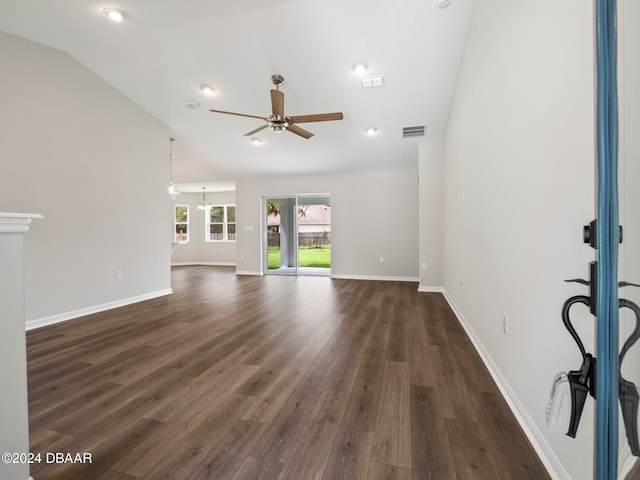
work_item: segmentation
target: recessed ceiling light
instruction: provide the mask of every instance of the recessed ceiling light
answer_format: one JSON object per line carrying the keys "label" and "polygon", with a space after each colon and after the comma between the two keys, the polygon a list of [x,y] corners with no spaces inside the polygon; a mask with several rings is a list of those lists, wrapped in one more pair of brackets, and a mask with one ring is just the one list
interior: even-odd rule
{"label": "recessed ceiling light", "polygon": [[356,74],[361,75],[368,71],[368,65],[365,63],[357,63],[353,68],[353,70]]}
{"label": "recessed ceiling light", "polygon": [[251,139],[251,143],[254,145],[260,145],[264,142],[259,138],[255,137]]}
{"label": "recessed ceiling light", "polygon": [[206,84],[202,84],[201,83],[200,88],[204,95],[211,96],[215,95],[216,91],[216,89],[210,85]]}
{"label": "recessed ceiling light", "polygon": [[123,20],[126,13],[125,11],[120,9],[114,8],[105,8],[102,12],[109,16],[110,19],[116,22],[120,22]]}
{"label": "recessed ceiling light", "polygon": [[437,0],[437,5],[441,8],[445,8],[449,6],[450,2],[450,0]]}
{"label": "recessed ceiling light", "polygon": [[377,128],[373,127],[368,127],[365,131],[366,134],[370,136],[376,135],[375,134],[378,132]]}

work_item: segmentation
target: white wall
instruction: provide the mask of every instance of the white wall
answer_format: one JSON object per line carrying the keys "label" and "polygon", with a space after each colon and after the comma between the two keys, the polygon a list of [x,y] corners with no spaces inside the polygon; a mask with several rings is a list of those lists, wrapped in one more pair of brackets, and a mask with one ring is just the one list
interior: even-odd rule
{"label": "white wall", "polygon": [[[261,273],[261,199],[263,195],[327,193],[331,194],[332,220],[332,276],[361,277],[417,280],[419,255],[418,250],[418,186],[416,170],[391,171],[336,175],[248,179],[237,180],[236,187],[238,230],[237,249],[237,273]],[[381,256],[385,258],[383,264],[378,260]]]}
{"label": "white wall", "polygon": [[[640,3],[634,0],[622,0],[618,2],[619,50],[619,87],[620,131],[621,135],[619,183],[620,191],[620,223],[624,229],[624,240],[620,250],[620,274],[618,278],[640,284],[640,218],[638,214],[640,203],[640,143],[640,91],[638,87],[640,83]],[[622,368],[624,378],[640,386],[640,342],[638,342],[626,356]],[[620,469],[630,468],[635,458],[630,456],[621,416],[620,421],[620,445],[622,457]],[[635,319],[627,311],[623,311],[621,317],[621,346],[635,327]],[[626,287],[619,290],[620,297],[628,299],[640,304],[640,289]]]}
{"label": "white wall", "polygon": [[[576,440],[546,429],[545,409],[554,374],[581,366],[579,352],[560,320],[561,305],[568,296],[587,292],[584,286],[564,283],[563,279],[586,276],[588,262],[594,258],[594,251],[582,243],[582,227],[594,217],[594,61],[593,4],[581,1],[476,0],[462,66],[444,144],[445,287],[505,387],[509,397],[559,476],[581,480],[592,477],[593,400],[588,401]],[[584,312],[575,311],[575,320],[588,348],[593,349],[593,317]],[[503,333],[503,316],[507,316],[507,334]]]}
{"label": "white wall", "polygon": [[[197,209],[197,205],[202,199],[202,193],[181,193],[171,203],[171,215],[173,215],[173,209],[175,205],[189,205],[190,217],[190,239],[189,243],[178,245],[172,254],[171,261],[173,265],[198,264],[229,265],[235,265],[236,247],[236,242],[205,242],[205,212]],[[206,202],[216,205],[224,205],[235,204],[235,192],[215,192],[206,194]]]}
{"label": "white wall", "polygon": [[442,289],[444,279],[443,272],[444,266],[444,236],[443,229],[444,225],[443,210],[443,163],[444,157],[443,146],[441,142],[424,142],[419,145],[419,214],[420,256],[420,289],[425,291]]}
{"label": "white wall", "polygon": [[[169,198],[165,191],[168,181],[168,128],[162,124],[65,53],[0,32],[0,57],[2,61],[0,80],[0,103],[4,111],[0,119],[0,211],[23,211],[43,214],[45,219],[33,225],[31,234],[26,237],[26,320],[59,319],[97,306],[165,292],[170,288]],[[123,271],[123,280],[116,280],[116,270]]]}

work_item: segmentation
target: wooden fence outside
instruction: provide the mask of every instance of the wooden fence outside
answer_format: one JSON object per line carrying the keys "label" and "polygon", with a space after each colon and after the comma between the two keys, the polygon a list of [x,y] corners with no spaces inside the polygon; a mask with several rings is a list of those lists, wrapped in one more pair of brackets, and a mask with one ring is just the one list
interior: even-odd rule
{"label": "wooden fence outside", "polygon": [[[302,232],[298,234],[298,242],[299,248],[322,248],[331,245],[331,232]],[[280,247],[280,233],[274,232],[269,232],[268,237],[268,247]]]}

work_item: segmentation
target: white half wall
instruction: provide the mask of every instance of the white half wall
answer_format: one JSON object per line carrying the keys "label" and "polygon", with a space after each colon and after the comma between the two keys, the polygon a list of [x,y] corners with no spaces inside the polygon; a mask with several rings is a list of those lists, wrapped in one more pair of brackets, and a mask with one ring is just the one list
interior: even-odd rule
{"label": "white half wall", "polygon": [[[10,454],[26,454],[29,450],[28,386],[27,377],[27,364],[24,310],[24,278],[23,273],[24,235],[28,230],[32,219],[41,217],[38,215],[0,213],[0,305],[0,376],[3,390],[0,399],[0,451],[3,455],[0,464],[0,477],[4,479],[27,479],[29,475],[29,464],[14,457]],[[7,462],[6,454],[10,457]]]}
{"label": "white half wall", "polygon": [[[247,179],[241,179],[236,182],[237,213],[238,225],[236,260],[238,273],[250,272],[259,274],[262,270],[261,257],[261,229],[262,213],[261,208],[262,196],[325,193],[331,194],[332,218],[332,275],[336,276],[417,279],[419,255],[418,248],[418,183],[416,170],[399,170],[351,174]],[[380,257],[384,257],[384,262],[380,262]]]}
{"label": "white half wall", "polygon": [[[236,242],[205,242],[205,220],[205,211],[197,209],[197,205],[202,199],[202,193],[180,193],[175,200],[171,200],[170,214],[174,216],[174,205],[188,205],[190,214],[190,239],[188,243],[177,245],[171,257],[171,265],[188,265],[192,264],[215,265],[235,265],[236,258]],[[227,205],[236,203],[236,197],[235,192],[213,192],[206,194],[206,200],[213,205]]]}
{"label": "white half wall", "polygon": [[[476,0],[461,70],[444,143],[445,289],[509,393],[511,401],[533,436],[534,444],[557,478],[592,479],[593,399],[587,401],[576,440],[546,428],[545,410],[553,378],[559,372],[580,367],[580,352],[561,322],[562,303],[572,295],[588,293],[582,285],[564,283],[564,279],[587,276],[587,263],[594,258],[594,251],[582,242],[582,227],[594,218],[594,23],[592,2],[581,1]],[[593,352],[594,317],[577,307],[573,318],[587,348]],[[505,316],[508,329],[502,331]]]}
{"label": "white half wall", "polygon": [[[3,158],[0,164],[0,211],[33,211],[43,214],[47,221],[34,224],[32,234],[25,237],[25,248],[29,253],[25,265],[26,321],[41,319],[150,294],[170,290],[170,231],[169,198],[166,191],[169,176],[168,153],[168,128],[64,52],[0,32],[0,57],[3,65],[0,77],[0,104],[4,107],[0,119],[0,140]],[[117,279],[116,271],[122,271],[122,280]]]}

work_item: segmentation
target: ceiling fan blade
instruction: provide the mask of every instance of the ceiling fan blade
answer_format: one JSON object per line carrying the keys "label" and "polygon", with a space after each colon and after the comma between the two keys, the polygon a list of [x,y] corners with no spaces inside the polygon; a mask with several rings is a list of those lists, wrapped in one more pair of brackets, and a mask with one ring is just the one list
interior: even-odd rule
{"label": "ceiling fan blade", "polygon": [[276,90],[271,90],[271,94],[272,110],[273,114],[284,118],[284,95],[282,91]]}
{"label": "ceiling fan blade", "polygon": [[344,115],[340,112],[334,113],[321,114],[309,115],[303,115],[289,117],[293,123],[304,123],[325,121],[342,120]]}
{"label": "ceiling fan blade", "polygon": [[306,139],[308,139],[314,136],[314,134],[293,124],[290,124],[290,125],[286,127],[286,130],[298,135]]}
{"label": "ceiling fan blade", "polygon": [[268,127],[268,125],[266,124],[264,125],[259,127],[245,134],[244,136],[249,136],[253,135],[258,132]]}
{"label": "ceiling fan blade", "polygon": [[265,121],[269,121],[264,117],[251,115],[238,113],[225,111],[210,109],[210,112],[218,113],[227,114],[245,117],[260,119]]}

